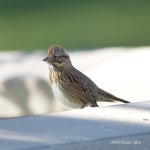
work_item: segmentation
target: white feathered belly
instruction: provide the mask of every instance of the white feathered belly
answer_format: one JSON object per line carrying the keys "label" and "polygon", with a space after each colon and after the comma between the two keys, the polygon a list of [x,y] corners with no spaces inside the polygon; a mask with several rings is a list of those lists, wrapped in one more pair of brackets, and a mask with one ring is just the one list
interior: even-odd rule
{"label": "white feathered belly", "polygon": [[57,84],[52,83],[51,85],[53,93],[56,99],[57,100],[58,100],[66,106],[72,108],[81,108],[81,105],[77,103],[72,102],[67,98],[66,98],[62,92],[57,85]]}

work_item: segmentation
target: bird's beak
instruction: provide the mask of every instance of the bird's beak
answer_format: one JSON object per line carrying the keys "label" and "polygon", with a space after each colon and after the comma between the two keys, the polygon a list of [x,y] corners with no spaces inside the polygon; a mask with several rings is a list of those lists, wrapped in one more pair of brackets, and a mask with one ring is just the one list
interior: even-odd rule
{"label": "bird's beak", "polygon": [[44,58],[43,60],[41,60],[46,62],[50,59],[48,57]]}

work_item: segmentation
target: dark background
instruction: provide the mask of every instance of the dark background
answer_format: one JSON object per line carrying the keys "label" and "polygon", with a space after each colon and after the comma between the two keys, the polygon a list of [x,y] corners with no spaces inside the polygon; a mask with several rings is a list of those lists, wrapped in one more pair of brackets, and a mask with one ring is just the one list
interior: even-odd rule
{"label": "dark background", "polygon": [[48,45],[55,44],[59,44],[63,46],[68,49],[86,49],[103,47],[122,46],[145,46],[150,45],[150,0],[82,0],[84,1],[78,0],[0,0],[0,50],[24,50],[47,49]]}

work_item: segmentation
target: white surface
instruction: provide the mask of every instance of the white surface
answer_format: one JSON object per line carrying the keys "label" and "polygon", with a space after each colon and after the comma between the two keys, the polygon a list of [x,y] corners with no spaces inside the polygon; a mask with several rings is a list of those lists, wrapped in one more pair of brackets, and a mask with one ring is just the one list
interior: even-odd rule
{"label": "white surface", "polygon": [[150,149],[149,138],[150,140],[150,100],[149,102],[126,104],[122,105],[112,106],[97,108],[89,108],[72,110],[64,112],[55,113],[44,115],[37,116],[16,118],[10,119],[0,119],[0,150],[71,150],[86,150],[110,150],[118,150],[122,149],[135,150],[139,150],[143,149],[146,150]]}
{"label": "white surface", "polygon": [[[14,52],[0,52],[0,114],[1,118],[18,116],[34,114],[42,114],[44,113],[58,111],[66,109],[65,107],[55,101],[54,100],[50,86],[48,75],[47,65],[41,61],[46,55],[46,51],[44,52],[37,51],[32,53]],[[79,51],[70,53],[72,62],[78,69],[87,75],[101,88],[121,98],[135,102],[141,101],[150,100],[150,71],[149,67],[150,61],[150,47],[141,47],[137,48],[111,48],[99,49],[91,51]],[[101,107],[106,104],[100,104]],[[112,106],[112,103],[108,104]]]}

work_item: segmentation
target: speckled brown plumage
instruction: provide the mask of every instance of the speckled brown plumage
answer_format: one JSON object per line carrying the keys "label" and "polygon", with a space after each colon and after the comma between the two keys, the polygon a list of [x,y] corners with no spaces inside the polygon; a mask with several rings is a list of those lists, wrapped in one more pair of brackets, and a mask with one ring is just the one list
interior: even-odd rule
{"label": "speckled brown plumage", "polygon": [[64,48],[61,47],[57,45],[53,45],[55,46],[51,46],[48,50],[48,55],[43,61],[47,62],[49,66],[49,76],[53,91],[55,96],[63,103],[69,107],[76,108],[83,108],[87,106],[97,107],[97,101],[104,101],[108,102],[119,101],[125,103],[130,103],[127,101],[119,98],[99,88],[94,82],[81,72],[75,68],[73,66],[70,60],[70,59],[69,55],[65,52]]}

